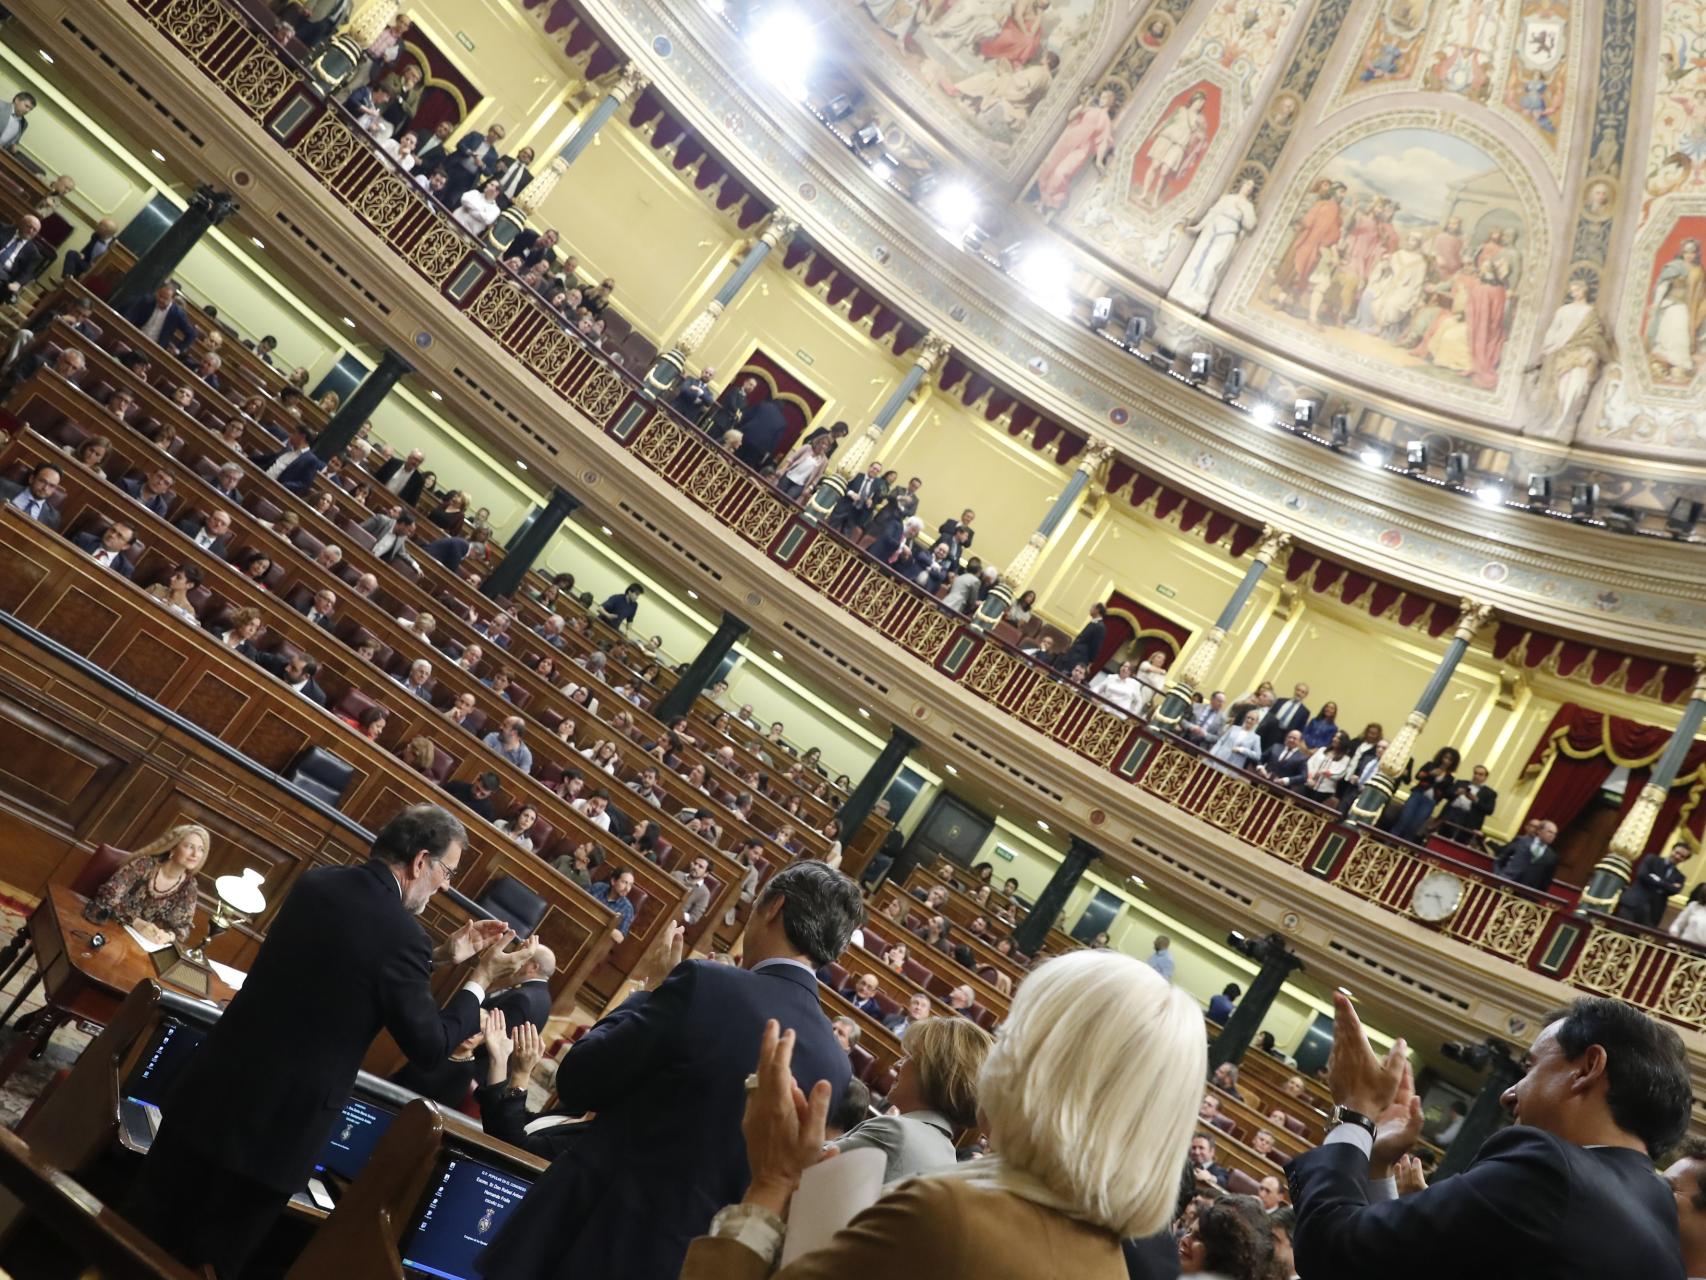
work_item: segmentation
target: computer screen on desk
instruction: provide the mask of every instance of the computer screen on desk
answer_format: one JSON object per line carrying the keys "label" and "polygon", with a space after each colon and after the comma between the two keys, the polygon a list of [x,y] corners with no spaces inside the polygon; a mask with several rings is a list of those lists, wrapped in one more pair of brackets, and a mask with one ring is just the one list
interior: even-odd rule
{"label": "computer screen on desk", "polygon": [[351,1096],[344,1106],[341,1122],[333,1131],[317,1160],[316,1171],[328,1171],[347,1181],[354,1181],[371,1156],[376,1145],[391,1123],[394,1114],[389,1110]]}
{"label": "computer screen on desk", "polygon": [[511,1212],[531,1186],[532,1178],[453,1154],[402,1242],[403,1263],[408,1274],[437,1277],[447,1280],[481,1280],[473,1266],[485,1247],[495,1238]]}
{"label": "computer screen on desk", "polygon": [[190,1026],[171,1018],[165,1018],[155,1030],[144,1052],[137,1061],[124,1085],[121,1096],[137,1102],[160,1106],[195,1050],[206,1039],[207,1031],[203,1028]]}

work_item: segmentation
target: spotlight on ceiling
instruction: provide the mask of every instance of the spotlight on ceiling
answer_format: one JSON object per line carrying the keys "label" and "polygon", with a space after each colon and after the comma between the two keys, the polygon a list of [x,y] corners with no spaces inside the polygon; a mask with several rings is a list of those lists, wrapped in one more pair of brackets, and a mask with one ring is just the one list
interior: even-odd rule
{"label": "spotlight on ceiling", "polygon": [[968,231],[974,230],[980,211],[980,205],[973,191],[962,183],[952,182],[929,191],[925,198],[932,214],[945,232],[954,240],[963,240]]}
{"label": "spotlight on ceiling", "polygon": [[1382,469],[1386,464],[1386,454],[1381,450],[1373,446],[1367,446],[1359,454],[1360,461],[1368,468],[1376,470]]}
{"label": "spotlight on ceiling", "polygon": [[1447,486],[1459,487],[1463,486],[1467,478],[1469,466],[1469,457],[1466,452],[1452,451],[1447,456],[1444,471],[1444,479]]}
{"label": "spotlight on ceiling", "polygon": [[1691,536],[1702,515],[1703,503],[1686,498],[1679,498],[1673,503],[1667,516],[1666,525],[1670,533],[1681,540]]}
{"label": "spotlight on ceiling", "polygon": [[1229,369],[1223,382],[1222,395],[1224,400],[1231,402],[1237,400],[1243,391],[1244,383],[1244,372],[1241,364],[1234,363]]}
{"label": "spotlight on ceiling", "polygon": [[1091,312],[1091,324],[1099,328],[1107,324],[1111,318],[1113,298],[1104,295],[1093,300]]}
{"label": "spotlight on ceiling", "polygon": [[1265,400],[1255,402],[1250,411],[1252,420],[1260,427],[1268,427],[1273,425],[1277,419],[1277,411],[1273,405]]}
{"label": "spotlight on ceiling", "polygon": [[1641,517],[1639,510],[1630,506],[1614,503],[1607,511],[1604,518],[1608,528],[1621,533],[1634,533]]}
{"label": "spotlight on ceiling", "polygon": [[1428,447],[1424,441],[1408,441],[1405,446],[1406,468],[1413,472],[1426,470],[1429,463]]}
{"label": "spotlight on ceiling", "polygon": [[1343,450],[1349,443],[1351,435],[1350,415],[1342,410],[1331,415],[1328,442],[1330,447],[1336,451]]}
{"label": "spotlight on ceiling", "polygon": [[894,171],[892,166],[885,161],[877,160],[869,165],[868,171],[875,180],[881,183],[887,183],[891,178]]}
{"label": "spotlight on ceiling", "polygon": [[1480,485],[1475,491],[1475,495],[1478,501],[1488,506],[1495,507],[1502,506],[1506,500],[1507,492],[1505,486],[1498,482],[1488,482]]}
{"label": "spotlight on ceiling", "polygon": [[1550,476],[1536,473],[1529,475],[1526,490],[1528,504],[1532,507],[1546,507],[1550,505],[1553,495],[1553,482]]}
{"label": "spotlight on ceiling", "polygon": [[1313,424],[1317,416],[1319,408],[1318,402],[1313,400],[1300,398],[1296,400],[1294,407],[1294,423],[1301,428],[1307,428]]}
{"label": "spotlight on ceiling", "polygon": [[857,148],[868,148],[880,144],[883,139],[882,130],[873,122],[869,122],[854,131],[852,135],[852,143]]}
{"label": "spotlight on ceiling", "polygon": [[813,25],[802,13],[790,8],[765,11],[753,26],[747,38],[751,59],[760,72],[793,97],[805,97],[807,89],[806,82],[817,56],[817,40]]}
{"label": "spotlight on ceiling", "polygon": [[1206,381],[1209,375],[1212,361],[1210,353],[1203,351],[1192,352],[1189,358],[1189,381],[1194,385],[1200,385]]}
{"label": "spotlight on ceiling", "polygon": [[1140,314],[1131,316],[1127,323],[1121,345],[1129,352],[1137,349],[1148,334],[1149,326],[1149,320],[1147,316]]}
{"label": "spotlight on ceiling", "polygon": [[1600,490],[1596,483],[1578,482],[1572,485],[1571,494],[1571,516],[1577,519],[1592,519],[1595,515],[1599,500]]}
{"label": "spotlight on ceiling", "polygon": [[827,102],[822,109],[821,113],[824,119],[831,122],[840,121],[852,113],[854,103],[851,97],[846,94],[838,94]]}

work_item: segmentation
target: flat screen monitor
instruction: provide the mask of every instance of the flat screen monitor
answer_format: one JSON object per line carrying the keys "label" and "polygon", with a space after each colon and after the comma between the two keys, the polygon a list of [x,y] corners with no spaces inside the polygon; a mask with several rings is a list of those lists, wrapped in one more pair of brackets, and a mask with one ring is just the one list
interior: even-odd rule
{"label": "flat screen monitor", "polygon": [[144,1053],[137,1061],[124,1085],[122,1096],[133,1101],[159,1107],[182,1072],[195,1049],[201,1045],[207,1036],[206,1029],[185,1024],[167,1017],[157,1027]]}
{"label": "flat screen monitor", "polygon": [[330,1172],[347,1181],[354,1181],[371,1156],[377,1143],[388,1128],[394,1115],[391,1111],[352,1096],[344,1105],[340,1123],[334,1129],[316,1162],[316,1172]]}
{"label": "flat screen monitor", "polygon": [[530,1188],[531,1177],[499,1169],[488,1164],[453,1154],[404,1238],[402,1247],[404,1267],[408,1274],[438,1277],[442,1280],[480,1280],[474,1264]]}

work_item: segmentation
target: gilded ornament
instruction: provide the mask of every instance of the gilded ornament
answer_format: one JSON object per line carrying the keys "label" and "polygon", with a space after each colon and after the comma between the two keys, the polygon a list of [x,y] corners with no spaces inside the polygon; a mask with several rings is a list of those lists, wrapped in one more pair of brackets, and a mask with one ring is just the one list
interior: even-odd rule
{"label": "gilded ornament", "polygon": [[1377,898],[1384,890],[1399,867],[1402,857],[1399,850],[1393,846],[1365,838],[1356,845],[1335,883],[1365,898]]}
{"label": "gilded ornament", "polygon": [[1080,754],[1104,767],[1111,765],[1115,754],[1128,733],[1130,722],[1124,717],[1114,713],[1098,710],[1080,733],[1074,747]]}
{"label": "gilded ornament", "polygon": [[946,615],[933,608],[924,608],[914,620],[906,632],[903,643],[916,655],[933,662],[935,657],[954,630],[955,622]]}
{"label": "gilded ornament", "polygon": [[1662,1015],[1699,1027],[1706,1018],[1706,961],[1697,957],[1679,961],[1658,997],[1657,1010]]}
{"label": "gilded ornament", "polygon": [[1269,852],[1294,865],[1300,865],[1314,845],[1325,825],[1325,820],[1298,806],[1288,805],[1283,808],[1262,842],[1262,847]]}
{"label": "gilded ornament", "polygon": [[257,117],[262,117],[276,104],[288,89],[290,82],[290,73],[279,60],[263,50],[258,50],[248,55],[227,78],[227,88]]}
{"label": "gilded ornament", "polygon": [[874,624],[880,623],[887,615],[902,594],[899,586],[888,580],[885,574],[867,570],[863,581],[851,600],[849,608],[858,616]]}
{"label": "gilded ornament", "polygon": [[717,506],[733,487],[737,478],[734,468],[713,453],[708,452],[686,478],[686,490],[689,496],[701,505],[709,509]]}
{"label": "gilded ornament", "polygon": [[[610,420],[623,398],[623,383],[619,376],[607,369],[601,368],[592,372],[575,394],[573,402],[602,427]],[[667,419],[657,414],[647,428],[648,432],[658,423],[669,426]]]}
{"label": "gilded ornament", "polygon": [[1632,937],[1607,928],[1595,928],[1571,976],[1571,980],[1575,985],[1610,996],[1620,996],[1647,945]]}
{"label": "gilded ornament", "polygon": [[1180,749],[1169,746],[1164,747],[1154,763],[1142,778],[1143,787],[1169,803],[1176,803],[1194,777],[1199,762],[1193,755]]}
{"label": "gilded ornament", "polygon": [[353,203],[356,212],[364,218],[379,232],[388,232],[407,213],[413,202],[410,191],[403,181],[389,174],[381,174],[363,190]]}
{"label": "gilded ornament", "polygon": [[1067,689],[1056,680],[1038,681],[1018,711],[1022,718],[1044,732],[1051,732],[1066,712],[1070,699]]}
{"label": "gilded ornament", "polygon": [[1255,801],[1256,792],[1252,785],[1234,777],[1222,777],[1202,811],[1202,817],[1224,830],[1236,832],[1248,816]]}
{"label": "gilded ornament", "polygon": [[760,497],[751,503],[737,524],[737,532],[756,545],[767,546],[786,522],[789,515],[789,508],[778,501],[765,497]]}
{"label": "gilded ornament", "polygon": [[524,359],[537,375],[548,381],[554,379],[566,366],[574,350],[574,345],[565,333],[553,326],[547,326],[538,333],[524,354]]}
{"label": "gilded ornament", "polygon": [[160,17],[160,27],[189,53],[198,53],[209,45],[232,19],[217,0],[175,0]]}
{"label": "gilded ornament", "polygon": [[986,644],[981,649],[962,682],[974,692],[993,699],[1005,688],[1018,664],[1016,660],[996,645]]}
{"label": "gilded ornament", "polygon": [[799,577],[821,590],[827,588],[839,574],[848,562],[850,554],[830,539],[820,538],[815,541],[802,559],[796,572]]}
{"label": "gilded ornament", "polygon": [[681,433],[663,414],[655,414],[632,445],[634,454],[654,469],[661,471],[675,458],[681,446]]}
{"label": "gilded ornament", "polygon": [[1514,960],[1525,961],[1544,928],[1548,913],[1541,905],[1511,894],[1500,893],[1498,904],[1482,932],[1480,942],[1488,949]]}
{"label": "gilded ornament", "polygon": [[437,285],[441,285],[467,252],[463,240],[446,226],[439,225],[428,229],[410,251],[410,259],[423,274]]}
{"label": "gilded ornament", "polygon": [[474,319],[494,335],[501,335],[515,320],[522,310],[524,297],[519,287],[505,279],[498,279],[483,290],[475,300],[469,310]]}

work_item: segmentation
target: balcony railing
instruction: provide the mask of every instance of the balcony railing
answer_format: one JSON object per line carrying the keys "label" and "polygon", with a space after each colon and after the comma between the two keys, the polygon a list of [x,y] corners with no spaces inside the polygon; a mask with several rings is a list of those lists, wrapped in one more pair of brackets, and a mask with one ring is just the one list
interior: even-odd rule
{"label": "balcony railing", "polygon": [[774,488],[649,394],[635,376],[567,332],[543,299],[514,278],[333,104],[247,14],[221,0],[130,0],[131,5],[322,185],[376,232],[411,269],[524,367],[634,458],[788,574],[949,680],[1129,785],[1352,895],[1412,921],[1414,889],[1429,872],[1445,870],[1464,881],[1460,904],[1447,920],[1429,926],[1457,942],[1592,993],[1625,999],[1682,1025],[1706,1030],[1706,954],[1665,934],[1627,926],[1438,853],[1341,821],[1335,813],[1212,760],[1168,735],[1160,735],[941,608],[936,599],[837,536],[803,518]]}

